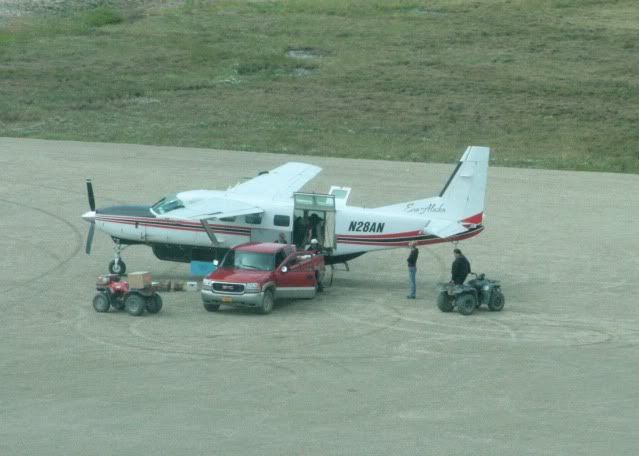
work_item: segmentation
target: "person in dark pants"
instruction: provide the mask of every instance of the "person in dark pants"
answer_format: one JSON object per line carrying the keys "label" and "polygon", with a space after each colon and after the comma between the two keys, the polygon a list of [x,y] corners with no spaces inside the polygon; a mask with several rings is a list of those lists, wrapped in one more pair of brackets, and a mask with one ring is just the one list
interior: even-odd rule
{"label": "person in dark pants", "polygon": [[457,285],[462,285],[471,271],[470,263],[466,257],[462,254],[460,249],[455,248],[453,252],[456,259],[453,262],[451,270],[451,282]]}
{"label": "person in dark pants", "polygon": [[411,241],[408,245],[411,249],[407,262],[408,267],[410,288],[409,295],[406,297],[409,299],[416,299],[416,263],[419,253],[415,241]]}
{"label": "person in dark pants", "polygon": [[303,246],[306,230],[304,224],[304,220],[301,216],[295,217],[293,228],[293,243],[298,247]]}

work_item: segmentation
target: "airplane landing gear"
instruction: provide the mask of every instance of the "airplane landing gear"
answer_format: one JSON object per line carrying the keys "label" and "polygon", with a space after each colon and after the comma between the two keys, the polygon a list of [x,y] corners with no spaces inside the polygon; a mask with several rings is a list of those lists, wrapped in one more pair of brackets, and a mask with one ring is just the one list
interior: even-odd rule
{"label": "airplane landing gear", "polygon": [[122,261],[121,257],[121,253],[127,246],[122,246],[117,240],[114,247],[114,260],[110,261],[108,268],[109,272],[113,274],[117,274],[121,275],[126,272],[126,264]]}
{"label": "airplane landing gear", "polygon": [[108,266],[108,269],[110,273],[121,275],[125,273],[126,271],[126,264],[119,258],[115,260],[111,260]]}

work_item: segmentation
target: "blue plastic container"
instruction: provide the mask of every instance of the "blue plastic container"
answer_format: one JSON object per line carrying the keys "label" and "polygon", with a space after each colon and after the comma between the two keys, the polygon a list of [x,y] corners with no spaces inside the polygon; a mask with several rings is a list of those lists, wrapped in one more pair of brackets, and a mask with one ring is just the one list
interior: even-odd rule
{"label": "blue plastic container", "polygon": [[214,266],[212,262],[198,261],[191,261],[190,266],[191,264],[191,275],[196,276],[205,276],[214,271],[216,267]]}

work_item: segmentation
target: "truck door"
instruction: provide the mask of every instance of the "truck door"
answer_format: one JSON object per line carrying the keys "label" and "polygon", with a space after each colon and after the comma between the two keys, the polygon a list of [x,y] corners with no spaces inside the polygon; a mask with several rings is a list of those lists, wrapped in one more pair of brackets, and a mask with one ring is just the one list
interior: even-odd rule
{"label": "truck door", "polygon": [[315,274],[312,263],[309,261],[310,255],[305,252],[296,252],[291,255],[276,269],[277,297],[291,299],[312,298],[315,294]]}

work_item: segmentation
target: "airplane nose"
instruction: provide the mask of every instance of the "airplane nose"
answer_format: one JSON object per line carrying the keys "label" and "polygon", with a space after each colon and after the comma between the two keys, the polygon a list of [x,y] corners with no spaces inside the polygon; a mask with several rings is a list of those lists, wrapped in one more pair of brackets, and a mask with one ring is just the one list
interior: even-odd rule
{"label": "airplane nose", "polygon": [[86,222],[93,223],[95,220],[96,212],[94,211],[88,211],[81,216]]}

